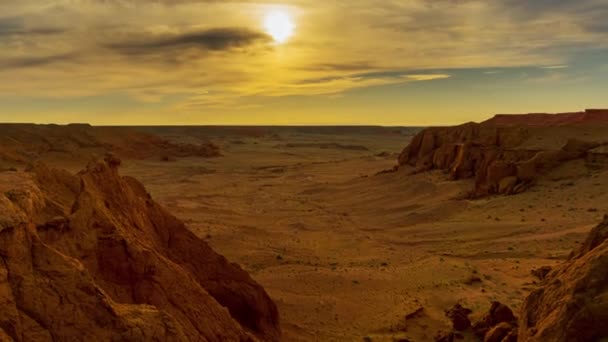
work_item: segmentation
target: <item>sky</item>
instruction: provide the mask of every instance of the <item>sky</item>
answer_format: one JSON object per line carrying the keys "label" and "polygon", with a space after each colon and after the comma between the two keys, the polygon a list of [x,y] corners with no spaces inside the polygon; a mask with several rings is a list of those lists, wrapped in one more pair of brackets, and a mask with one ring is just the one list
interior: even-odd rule
{"label": "sky", "polygon": [[242,0],[0,0],[0,122],[72,123],[83,122],[99,125],[208,125],[443,125],[483,120],[497,113],[561,112],[608,107],[608,0],[296,0],[274,1]]}

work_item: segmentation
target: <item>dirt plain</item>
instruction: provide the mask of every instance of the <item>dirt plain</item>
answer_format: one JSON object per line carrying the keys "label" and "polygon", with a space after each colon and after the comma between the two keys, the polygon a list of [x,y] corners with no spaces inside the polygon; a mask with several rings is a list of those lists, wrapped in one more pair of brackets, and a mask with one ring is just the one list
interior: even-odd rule
{"label": "dirt plain", "polygon": [[[443,311],[458,302],[478,312],[486,311],[492,300],[499,300],[516,310],[535,282],[530,270],[543,266],[553,266],[561,262],[608,210],[608,172],[580,160],[567,163],[545,175],[527,192],[513,196],[494,196],[476,200],[463,199],[471,180],[451,181],[441,170],[411,175],[411,169],[402,168],[396,173],[376,174],[394,166],[396,156],[407,143],[416,129],[397,134],[371,132],[284,132],[279,129],[274,133],[253,136],[239,132],[210,138],[221,149],[223,156],[211,159],[189,158],[169,162],[155,161],[127,161],[121,172],[139,178],[162,205],[187,223],[191,230],[206,240],[215,250],[241,265],[269,292],[280,310],[284,341],[393,341],[402,337],[417,341],[430,341],[437,332],[449,325]],[[328,148],[319,148],[318,143],[338,144]],[[340,148],[349,145],[363,146],[367,149]],[[405,319],[407,315],[421,308],[422,312]]]}

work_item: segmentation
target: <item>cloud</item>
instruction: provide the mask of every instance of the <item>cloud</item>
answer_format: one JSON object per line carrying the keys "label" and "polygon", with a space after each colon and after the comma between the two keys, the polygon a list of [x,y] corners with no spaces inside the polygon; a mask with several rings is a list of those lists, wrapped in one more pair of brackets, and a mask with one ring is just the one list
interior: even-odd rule
{"label": "cloud", "polygon": [[539,68],[544,69],[550,69],[548,70],[555,69],[564,69],[568,68],[568,65],[551,65],[547,66],[542,66]]}
{"label": "cloud", "polygon": [[18,30],[22,28],[23,22],[21,18],[16,17],[12,17],[4,18],[0,17],[0,34],[4,32],[12,32],[10,31]]}
{"label": "cloud", "polygon": [[[568,73],[581,65],[579,54],[608,47],[607,27],[603,18],[608,17],[606,0],[563,1],[559,0],[339,0],[332,1],[302,0],[35,0],[0,1],[0,52],[0,95],[61,96],[89,96],[107,93],[116,93],[150,102],[171,98],[200,105],[244,105],[248,97],[269,97],[295,95],[339,94],[355,88],[441,79],[454,75],[453,70],[474,69],[490,74],[512,67],[551,68],[569,65]],[[285,44],[275,46],[269,36],[260,31],[265,13],[274,8],[284,9],[292,15],[296,24],[295,36]],[[201,96],[200,89],[210,90]]]}
{"label": "cloud", "polygon": [[368,61],[361,61],[359,62],[354,62],[332,63],[321,63],[308,66],[304,68],[305,70],[324,71],[363,71],[367,70],[380,69]]}
{"label": "cloud", "polygon": [[147,37],[134,41],[115,43],[108,45],[111,48],[126,54],[133,55],[163,52],[169,51],[171,49],[185,49],[192,48],[207,51],[222,51],[249,46],[259,42],[268,42],[272,39],[265,34],[245,28],[212,28],[204,31],[158,37]]}
{"label": "cloud", "polygon": [[448,78],[451,76],[447,74],[415,74],[413,75],[407,75],[408,78],[413,80],[420,81],[426,81],[442,79]]}
{"label": "cloud", "polygon": [[17,69],[44,66],[55,63],[72,61],[76,58],[76,54],[63,54],[59,55],[36,57],[22,57],[16,58],[0,59],[0,70],[7,69]]}
{"label": "cloud", "polygon": [[0,38],[8,36],[27,35],[45,35],[60,34],[66,32],[66,30],[54,27],[25,27],[23,18],[17,17],[9,17],[7,18],[0,18]]}
{"label": "cloud", "polygon": [[323,94],[328,95],[341,93],[348,90],[368,87],[395,84],[402,84],[421,81],[428,81],[449,78],[449,74],[418,71],[407,72],[396,70],[390,70],[386,71],[354,74],[339,76],[329,76],[325,77],[300,80],[284,86],[277,90],[272,92],[272,96],[299,95],[319,95]]}

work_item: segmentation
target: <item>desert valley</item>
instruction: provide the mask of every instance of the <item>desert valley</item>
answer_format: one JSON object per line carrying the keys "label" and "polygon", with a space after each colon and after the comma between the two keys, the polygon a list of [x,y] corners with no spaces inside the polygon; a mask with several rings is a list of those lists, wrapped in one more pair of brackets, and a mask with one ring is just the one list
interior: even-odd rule
{"label": "desert valley", "polygon": [[0,342],[608,342],[608,0],[442,0],[153,0],[0,0]]}
{"label": "desert valley", "polygon": [[608,110],[588,110],[575,113],[553,114],[497,115],[487,121],[448,127],[313,126],[122,126],[1,124],[0,131],[0,341],[69,341],[78,336],[83,340],[104,341],[604,341],[608,335],[608,245]]}

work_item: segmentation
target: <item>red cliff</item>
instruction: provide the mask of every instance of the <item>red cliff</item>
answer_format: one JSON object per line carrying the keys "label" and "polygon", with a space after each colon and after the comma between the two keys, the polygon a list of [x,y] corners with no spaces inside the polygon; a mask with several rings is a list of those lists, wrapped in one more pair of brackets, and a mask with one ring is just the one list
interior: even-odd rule
{"label": "red cliff", "polygon": [[121,161],[108,157],[105,162],[92,163],[76,176],[37,164],[30,172],[5,172],[0,187],[0,299],[0,336],[17,341],[69,341],[77,337],[82,340],[161,341],[279,341],[280,335],[277,308],[261,286],[236,264],[230,263],[187,229],[185,225],[154,202],[141,183],[132,178],[119,176],[117,168]]}

